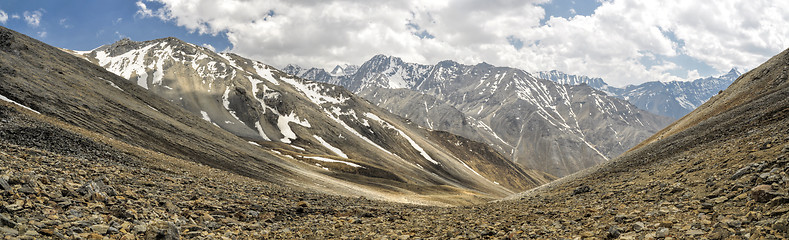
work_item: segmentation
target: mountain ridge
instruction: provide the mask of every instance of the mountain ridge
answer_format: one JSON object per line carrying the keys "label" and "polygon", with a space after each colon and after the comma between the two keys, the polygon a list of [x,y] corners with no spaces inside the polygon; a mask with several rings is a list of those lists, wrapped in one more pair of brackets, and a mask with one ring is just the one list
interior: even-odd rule
{"label": "mountain ridge", "polygon": [[[562,176],[607,160],[628,149],[669,123],[669,120],[646,113],[623,101],[607,97],[603,92],[586,90],[581,86],[562,86],[546,80],[541,80],[522,70],[481,63],[474,65],[465,65],[449,60],[442,61],[434,65],[407,63],[398,57],[382,55],[376,55],[360,66],[356,74],[314,79],[343,86],[372,102],[419,124],[454,133],[471,139],[488,143],[510,159],[530,168],[538,169],[558,176]],[[309,78],[304,71],[291,71],[292,75]]]}
{"label": "mountain ridge", "polygon": [[[483,145],[476,145],[468,139],[458,138],[453,144],[435,137],[444,133],[427,130],[379,109],[340,87],[291,77],[268,65],[229,53],[216,53],[171,37],[141,42],[121,41],[86,52],[73,52],[109,70],[189,111],[203,120],[245,139],[253,145],[258,145],[276,155],[317,167],[319,172],[341,180],[374,189],[383,187],[386,191],[402,191],[419,186],[429,186],[439,191],[473,191],[470,195],[491,196],[503,196],[519,190],[535,186],[554,177],[497,160],[502,156],[494,154]],[[480,154],[467,154],[453,147],[459,143]],[[451,196],[442,196],[438,201],[454,204]],[[430,190],[417,194],[429,194]]]}
{"label": "mountain ridge", "polygon": [[708,99],[727,87],[742,74],[736,68],[732,68],[728,73],[717,77],[712,76],[704,78],[699,78],[692,81],[679,81],[663,82],[655,81],[647,82],[637,85],[628,85],[622,88],[610,86],[600,78],[591,78],[586,76],[582,76],[566,74],[556,70],[538,73],[541,78],[547,79],[559,83],[573,85],[586,84],[596,89],[606,92],[608,95],[629,101],[638,107],[652,113],[673,118],[678,119],[685,115],[708,100]]}
{"label": "mountain ridge", "polygon": [[[549,239],[582,238],[619,239],[771,239],[789,237],[789,175],[789,48],[737,79],[731,86],[689,114],[635,148],[610,161],[502,201],[459,207],[440,207],[376,201],[361,197],[344,197],[306,191],[286,185],[272,184],[141,147],[147,139],[129,139],[132,134],[154,134],[163,127],[173,127],[169,140],[188,140],[217,135],[210,144],[195,142],[194,150],[209,154],[228,146],[243,155],[254,154],[254,145],[218,128],[198,114],[190,113],[126,79],[12,31],[0,29],[0,109],[0,236],[13,239],[78,238],[82,239],[195,238],[268,239],[389,238]],[[147,123],[164,120],[168,124],[121,124],[121,121]],[[126,108],[135,114],[117,115],[116,108]],[[437,131],[433,138],[453,140]],[[283,156],[282,163],[301,164]],[[59,88],[82,91],[54,92]],[[93,111],[102,113],[101,117],[85,113]],[[433,194],[458,194],[450,190]],[[280,142],[280,150],[291,149]]]}

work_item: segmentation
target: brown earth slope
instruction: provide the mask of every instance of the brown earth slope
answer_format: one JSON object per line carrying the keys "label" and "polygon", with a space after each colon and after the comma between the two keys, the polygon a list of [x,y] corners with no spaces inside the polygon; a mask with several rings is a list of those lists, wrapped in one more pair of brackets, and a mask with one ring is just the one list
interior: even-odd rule
{"label": "brown earth slope", "polygon": [[[173,158],[158,168],[144,161],[125,160],[121,157],[89,157],[104,150],[101,145],[81,144],[87,148],[72,154],[62,148],[48,148],[24,141],[3,141],[0,145],[0,234],[11,237],[38,238],[56,238],[62,235],[68,238],[151,238],[180,236],[186,238],[271,238],[292,239],[357,238],[361,239],[458,238],[560,239],[565,238],[601,239],[611,238],[628,239],[780,239],[789,237],[789,176],[789,87],[784,69],[789,65],[789,51],[785,51],[738,80],[738,84],[725,92],[742,92],[751,99],[729,107],[680,131],[633,150],[604,165],[575,174],[551,184],[501,202],[452,208],[406,205],[306,193],[281,188]],[[18,128],[37,123],[33,113],[20,114],[24,109],[3,102],[0,107],[5,127]],[[774,83],[771,89],[742,90],[736,86],[756,86],[762,81]],[[80,137],[68,137],[74,141],[79,141]]]}
{"label": "brown earth slope", "polygon": [[[456,156],[440,147],[446,143],[433,143],[421,145],[436,159],[445,164],[423,169],[390,167],[403,165],[385,158],[368,157],[379,162],[344,159],[325,155],[326,150],[317,144],[311,146],[322,151],[299,152],[283,144],[261,141],[255,143],[232,134],[155,94],[96,65],[28,37],[0,27],[0,96],[36,110],[42,115],[53,118],[63,126],[78,129],[85,134],[96,134],[81,142],[102,141],[113,141],[112,148],[121,143],[177,159],[195,162],[236,174],[266,182],[298,189],[348,196],[362,196],[375,199],[436,205],[458,205],[483,202],[538,185],[534,180],[547,181],[546,177],[529,179],[524,174],[528,173],[513,165],[501,165],[480,174],[490,174],[489,179],[464,166]],[[22,128],[3,140],[20,139],[36,145],[21,145],[61,153],[65,153],[47,148],[55,142],[70,141],[53,139],[46,135],[33,136],[19,134],[38,130]],[[492,167],[484,159],[469,155],[466,161],[484,162],[479,166]],[[406,122],[391,120],[390,124],[405,129]],[[428,130],[409,125],[413,131],[428,134]],[[402,139],[395,135],[383,135],[384,131],[378,131],[382,138]],[[328,122],[309,121],[316,126],[330,126]],[[293,106],[305,111],[316,111],[313,107]],[[369,150],[369,145],[355,144],[355,148]],[[412,145],[399,141],[400,150]],[[326,131],[338,129],[334,126],[319,128]],[[414,138],[416,142],[425,143],[427,138]],[[132,157],[144,158],[135,152],[129,152]],[[372,109],[390,119],[381,109]],[[420,155],[412,150],[405,156]],[[307,131],[297,128],[295,132]],[[291,105],[297,101],[286,101]]]}
{"label": "brown earth slope", "polygon": [[[339,86],[296,78],[263,63],[228,53],[219,53],[173,38],[165,38],[138,42],[126,39],[85,52],[69,51],[129,80],[193,114],[240,137],[275,149],[277,155],[285,155],[327,171],[330,176],[352,182],[395,190],[407,184],[476,191],[496,197],[500,197],[531,188],[547,181],[534,182],[545,177],[539,175],[527,176],[533,171],[524,171],[517,165],[506,163],[501,155],[468,155],[465,148],[453,150],[441,139],[431,138],[432,131],[421,127],[372,104]],[[485,152],[489,146],[479,145],[479,150]],[[331,162],[316,160],[329,158]],[[472,166],[464,162],[476,162]]]}

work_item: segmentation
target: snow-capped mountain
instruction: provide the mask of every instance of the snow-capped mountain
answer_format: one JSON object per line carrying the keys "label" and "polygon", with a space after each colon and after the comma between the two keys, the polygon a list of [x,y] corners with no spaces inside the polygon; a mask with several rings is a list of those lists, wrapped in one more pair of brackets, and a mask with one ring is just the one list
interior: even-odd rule
{"label": "snow-capped mountain", "polygon": [[608,86],[603,80],[602,78],[593,78],[585,76],[570,75],[556,70],[549,71],[543,71],[536,74],[538,78],[550,80],[556,82],[560,84],[575,85],[585,84],[590,86],[596,89],[605,91]]}
{"label": "snow-capped mountain", "polygon": [[[669,119],[650,114],[624,101],[606,96],[603,92],[584,86],[563,85],[537,78],[522,70],[504,67],[496,67],[489,64],[465,65],[450,61],[443,61],[431,66],[405,62],[396,57],[377,55],[359,67],[354,75],[335,76],[328,80],[320,80],[341,85],[374,103],[421,125],[447,131],[490,144],[515,162],[559,176],[563,176],[602,162],[623,152],[668,124]],[[293,72],[302,77],[310,77],[302,73]]]}
{"label": "snow-capped mountain", "polygon": [[705,102],[720,91],[725,89],[741,75],[739,71],[733,68],[726,74],[716,77],[701,78],[688,82],[677,81],[665,82],[652,81],[637,85],[629,85],[623,88],[612,87],[608,85],[600,78],[591,78],[584,76],[569,75],[555,70],[548,72],[540,72],[540,78],[551,80],[558,83],[572,85],[586,84],[597,89],[605,92],[612,96],[627,100],[638,107],[655,114],[671,117],[676,119],[685,115]]}
{"label": "snow-capped mountain", "polygon": [[[524,171],[488,147],[463,138],[423,128],[373,105],[341,87],[294,77],[268,65],[229,53],[218,53],[172,38],[140,42],[124,40],[86,52],[77,53],[100,66],[149,90],[215,125],[279,155],[286,156],[312,166],[320,173],[368,187],[379,188],[381,183],[402,191],[411,191],[415,187],[445,185],[491,195],[504,195],[535,186],[553,177],[532,170]],[[303,72],[306,76],[320,79],[330,75],[322,70],[311,69]],[[295,66],[287,66],[290,71],[300,70]]]}
{"label": "snow-capped mountain", "polygon": [[345,64],[343,65],[338,65],[329,73],[333,76],[339,76],[350,75],[355,74],[358,70],[358,66],[354,65]]}

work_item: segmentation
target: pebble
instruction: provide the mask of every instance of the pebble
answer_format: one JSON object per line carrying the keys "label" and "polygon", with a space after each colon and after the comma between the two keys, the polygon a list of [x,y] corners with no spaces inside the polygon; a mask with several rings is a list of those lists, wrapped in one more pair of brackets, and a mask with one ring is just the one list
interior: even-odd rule
{"label": "pebble", "polygon": [[621,234],[621,233],[617,227],[613,226],[611,226],[608,230],[608,232],[607,237],[613,239],[619,238]]}
{"label": "pebble", "polygon": [[9,192],[13,190],[9,184],[4,178],[0,177],[0,189],[5,191],[9,191]]}
{"label": "pebble", "polygon": [[[634,239],[664,238],[693,239],[750,235],[754,238],[781,236],[789,231],[789,222],[783,218],[789,211],[782,207],[789,205],[779,193],[788,187],[786,181],[764,183],[775,176],[786,178],[785,166],[767,159],[759,159],[763,164],[752,165],[747,155],[735,155],[725,164],[709,160],[708,154],[688,157],[698,166],[691,172],[672,164],[660,165],[666,169],[642,169],[622,172],[551,192],[540,193],[517,201],[505,201],[477,205],[450,207],[422,206],[325,195],[285,188],[232,175],[202,166],[181,169],[171,166],[151,166],[139,161],[120,162],[105,159],[65,157],[9,145],[0,140],[0,152],[25,157],[12,161],[0,154],[0,214],[0,239],[36,238],[75,239],[378,239],[384,238],[421,239],[479,238],[514,239],[563,239],[576,237]],[[752,196],[762,183],[765,192],[777,195],[762,203]],[[727,174],[748,165],[751,170],[733,181]],[[766,179],[759,178],[760,173],[775,168]],[[12,190],[5,190],[4,179]],[[24,193],[15,191],[28,186]],[[0,132],[8,126],[0,124]],[[728,154],[709,154],[724,157]],[[36,233],[40,236],[24,236]]]}
{"label": "pebble", "polygon": [[90,227],[93,232],[100,234],[106,234],[110,227],[110,226],[102,224],[95,224],[97,225],[93,225]]}
{"label": "pebble", "polygon": [[573,191],[573,195],[576,195],[586,193],[591,191],[591,188],[588,186],[584,186],[586,185],[578,187]]}
{"label": "pebble", "polygon": [[658,238],[663,238],[667,237],[669,233],[669,229],[664,227],[659,229],[658,230],[655,235]]}
{"label": "pebble", "polygon": [[170,222],[160,221],[148,224],[146,232],[145,231],[144,239],[149,240],[173,240],[180,239],[180,233],[178,229],[174,224]]}
{"label": "pebble", "polygon": [[773,198],[779,195],[773,190],[771,185],[758,185],[760,186],[753,187],[750,191],[750,197],[756,201],[758,202],[765,203],[769,201]]}
{"label": "pebble", "polygon": [[693,236],[697,236],[705,234],[706,233],[702,230],[696,229],[691,229],[686,231],[686,235]]}
{"label": "pebble", "polygon": [[632,224],[632,229],[637,232],[639,232],[645,229],[645,224],[642,222],[636,222]]}

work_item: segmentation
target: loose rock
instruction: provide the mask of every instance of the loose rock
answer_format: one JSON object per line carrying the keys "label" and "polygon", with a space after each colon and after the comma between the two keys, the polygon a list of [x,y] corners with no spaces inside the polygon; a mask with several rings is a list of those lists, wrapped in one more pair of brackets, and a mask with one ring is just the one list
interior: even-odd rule
{"label": "loose rock", "polygon": [[770,185],[760,185],[751,189],[750,193],[750,197],[756,201],[758,202],[765,203],[769,201],[775,197],[779,195],[779,194],[774,191]]}

